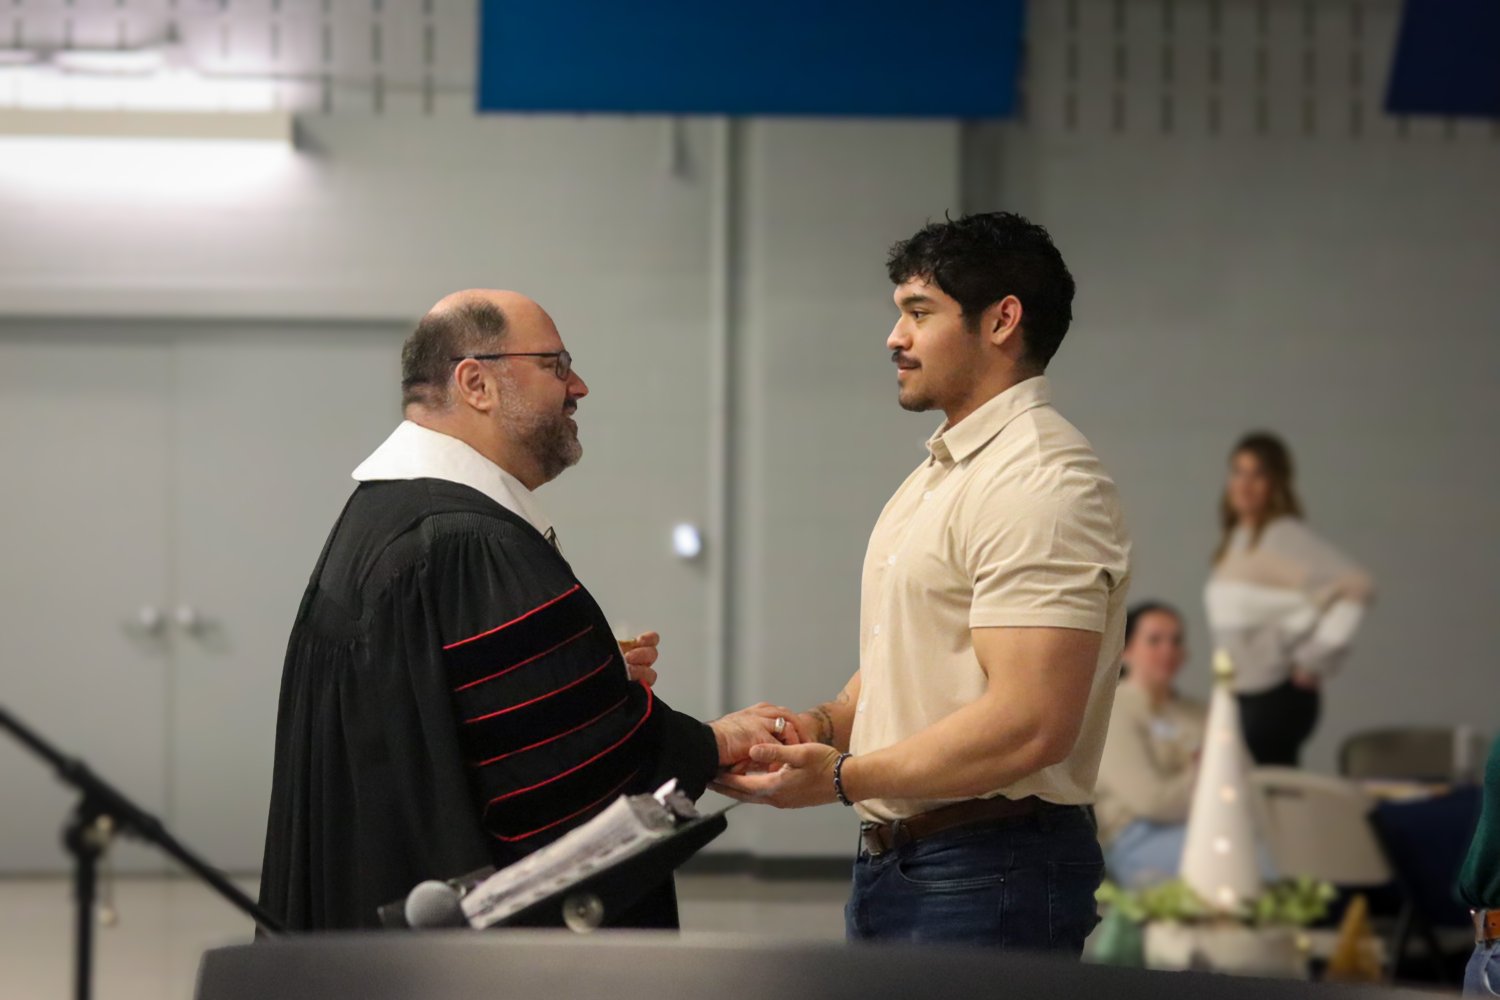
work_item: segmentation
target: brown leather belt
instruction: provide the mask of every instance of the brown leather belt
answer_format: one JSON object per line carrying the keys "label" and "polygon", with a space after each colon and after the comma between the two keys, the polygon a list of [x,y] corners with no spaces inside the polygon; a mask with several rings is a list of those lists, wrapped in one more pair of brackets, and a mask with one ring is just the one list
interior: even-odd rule
{"label": "brown leather belt", "polygon": [[1476,941],[1479,945],[1484,946],[1500,941],[1500,910],[1472,910],[1471,914],[1475,929]]}
{"label": "brown leather belt", "polygon": [[967,800],[890,823],[864,822],[861,827],[862,844],[872,857],[878,857],[905,844],[914,842],[948,830],[968,826],[992,824],[1029,817],[1053,810],[1072,807],[1059,806],[1032,796],[1016,800],[1001,797]]}

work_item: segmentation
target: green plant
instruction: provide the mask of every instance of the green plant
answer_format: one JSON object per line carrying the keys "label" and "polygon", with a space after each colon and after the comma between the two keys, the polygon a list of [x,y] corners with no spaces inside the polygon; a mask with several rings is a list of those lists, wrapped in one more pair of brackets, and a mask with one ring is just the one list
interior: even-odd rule
{"label": "green plant", "polygon": [[1211,911],[1188,885],[1180,880],[1171,880],[1136,890],[1128,890],[1108,881],[1102,885],[1097,895],[1102,904],[1117,908],[1126,917],[1138,923],[1165,921],[1194,923],[1210,916]]}
{"label": "green plant", "polygon": [[1136,923],[1169,922],[1196,924],[1227,918],[1257,927],[1278,926],[1305,927],[1326,917],[1329,905],[1338,893],[1329,883],[1306,878],[1299,878],[1272,883],[1259,897],[1226,913],[1209,906],[1182,880],[1173,880],[1135,890],[1125,889],[1111,882],[1104,883],[1096,894],[1100,904],[1117,909],[1126,918]]}
{"label": "green plant", "polygon": [[1317,923],[1327,917],[1330,905],[1338,896],[1337,890],[1328,882],[1303,877],[1276,882],[1252,904],[1252,922],[1260,926],[1274,925],[1304,927]]}

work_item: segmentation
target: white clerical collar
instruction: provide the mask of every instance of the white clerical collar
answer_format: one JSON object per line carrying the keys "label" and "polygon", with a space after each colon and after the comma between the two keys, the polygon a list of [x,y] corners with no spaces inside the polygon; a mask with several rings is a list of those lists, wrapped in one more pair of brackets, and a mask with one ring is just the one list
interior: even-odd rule
{"label": "white clerical collar", "polygon": [[353,471],[352,478],[358,482],[405,480],[432,478],[457,483],[475,489],[527,521],[544,537],[553,527],[537,503],[534,494],[512,475],[457,438],[404,420],[385,441]]}

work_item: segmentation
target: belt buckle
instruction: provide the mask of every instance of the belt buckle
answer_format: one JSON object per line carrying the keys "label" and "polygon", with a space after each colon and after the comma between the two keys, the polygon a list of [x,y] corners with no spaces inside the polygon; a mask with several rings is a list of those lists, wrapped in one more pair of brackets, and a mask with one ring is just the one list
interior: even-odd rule
{"label": "belt buckle", "polygon": [[1471,918],[1474,924],[1476,943],[1480,946],[1486,946],[1495,942],[1500,939],[1490,932],[1490,922],[1497,911],[1481,909],[1471,909]]}
{"label": "belt buckle", "polygon": [[860,823],[860,835],[861,843],[866,853],[872,858],[878,857],[885,852],[878,833],[880,824],[873,822],[868,821]]}
{"label": "belt buckle", "polygon": [[[902,820],[897,820],[888,824],[873,822],[861,823],[861,838],[865,849],[873,859],[889,853],[909,841],[910,837]],[[889,830],[888,841],[886,836],[881,836],[884,830]]]}

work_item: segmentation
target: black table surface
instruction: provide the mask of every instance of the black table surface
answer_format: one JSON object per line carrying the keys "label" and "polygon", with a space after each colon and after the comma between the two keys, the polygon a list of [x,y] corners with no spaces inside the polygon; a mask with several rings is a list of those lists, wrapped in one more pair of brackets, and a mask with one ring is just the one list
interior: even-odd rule
{"label": "black table surface", "polygon": [[202,960],[196,994],[198,1000],[313,1000],[421,998],[431,1000],[484,997],[499,1000],[551,1000],[592,997],[626,1000],[745,997],[757,1000],[870,1000],[889,997],[949,1000],[1107,997],[1111,1000],[1247,1000],[1251,998],[1372,1000],[1429,995],[1380,987],[1346,986],[1183,972],[1162,972],[1089,965],[975,949],[881,945],[816,944],[746,935],[691,935],[614,931],[579,936],[566,931],[499,930],[488,932],[454,930],[308,935],[208,951]]}

